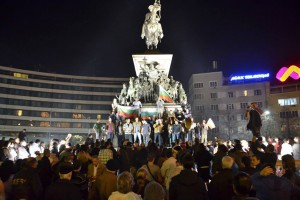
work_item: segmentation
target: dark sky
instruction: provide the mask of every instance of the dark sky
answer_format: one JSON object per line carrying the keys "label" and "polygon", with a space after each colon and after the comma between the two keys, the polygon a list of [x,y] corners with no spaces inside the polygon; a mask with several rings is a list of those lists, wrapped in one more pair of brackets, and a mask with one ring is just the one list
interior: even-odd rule
{"label": "dark sky", "polygon": [[[149,5],[155,0],[23,0],[0,0],[0,65],[9,66],[25,69],[35,69],[39,68],[43,71],[67,74],[122,77],[135,76],[132,54],[143,53],[146,49],[145,43],[140,37],[142,24]],[[300,65],[300,0],[292,0],[277,1],[271,0],[161,0],[162,8],[162,17],[161,22],[165,37],[159,46],[159,50],[163,53],[172,53],[173,57],[170,74],[176,79],[186,84],[192,73],[207,72],[212,65],[213,60],[218,61],[219,69],[223,71],[225,75],[264,72],[275,72],[281,67],[293,64]]]}

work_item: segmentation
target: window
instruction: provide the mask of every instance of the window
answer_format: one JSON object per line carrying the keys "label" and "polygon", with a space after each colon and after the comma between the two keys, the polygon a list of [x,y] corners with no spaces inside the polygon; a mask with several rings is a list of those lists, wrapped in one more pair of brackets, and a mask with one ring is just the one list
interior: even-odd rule
{"label": "window", "polygon": [[83,114],[73,114],[73,118],[76,119],[84,119],[85,118]]}
{"label": "window", "polygon": [[285,99],[278,99],[278,104],[281,106],[288,106],[297,105],[299,101],[299,98],[289,98]]}
{"label": "window", "polygon": [[261,102],[257,102],[258,107],[261,108],[263,107],[263,103]]}
{"label": "window", "polygon": [[198,111],[203,112],[204,110],[204,105],[199,105],[201,106],[195,106],[195,110]]}
{"label": "window", "polygon": [[233,110],[234,108],[234,104],[227,104],[227,110]]}
{"label": "window", "polygon": [[215,122],[219,121],[219,116],[217,115],[213,115],[212,118],[213,121]]}
{"label": "window", "polygon": [[233,92],[228,92],[228,96],[229,98],[233,98],[233,94],[234,96]]}
{"label": "window", "polygon": [[228,115],[227,117],[227,121],[234,121],[235,119],[234,115]]}
{"label": "window", "polygon": [[211,98],[215,99],[216,97],[217,99],[217,93],[211,93]]}
{"label": "window", "polygon": [[298,111],[286,111],[284,112],[280,112],[280,118],[298,118],[299,114],[298,116]]}
{"label": "window", "polygon": [[211,110],[218,110],[218,105],[216,104],[212,105],[211,106]]}
{"label": "window", "polygon": [[248,96],[248,91],[246,90],[243,91],[243,96]]}
{"label": "window", "polygon": [[258,96],[262,95],[262,91],[259,89],[255,90],[254,91],[254,96]]}
{"label": "window", "polygon": [[240,103],[241,109],[246,109],[248,105],[248,103]]}
{"label": "window", "polygon": [[217,87],[217,82],[215,81],[211,81],[209,82],[210,86],[211,87]]}
{"label": "window", "polygon": [[13,73],[14,78],[15,77],[20,78],[28,79],[28,74],[16,73],[17,72]]}
{"label": "window", "polygon": [[241,120],[248,120],[245,114],[241,114]]}
{"label": "window", "polygon": [[48,112],[41,112],[41,117],[45,118],[49,118],[50,117],[50,113]]}
{"label": "window", "polygon": [[204,98],[204,94],[195,94],[194,97],[194,99],[203,99]]}
{"label": "window", "polygon": [[203,83],[194,83],[194,88],[203,88]]}

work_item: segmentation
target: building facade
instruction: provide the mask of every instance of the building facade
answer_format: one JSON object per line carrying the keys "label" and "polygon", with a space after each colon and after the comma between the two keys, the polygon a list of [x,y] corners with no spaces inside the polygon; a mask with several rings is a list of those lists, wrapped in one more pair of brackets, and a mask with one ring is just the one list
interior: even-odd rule
{"label": "building facade", "polygon": [[101,122],[105,123],[112,109],[111,105],[112,101],[116,94],[119,94],[122,88],[122,83],[128,82],[129,78],[94,77],[65,75],[32,71],[0,66],[0,134],[3,136],[14,136],[23,129],[26,129],[28,134],[33,137],[56,138],[64,137],[69,133],[77,135],[87,134],[93,132],[92,128],[97,119],[101,117]]}
{"label": "building facade", "polygon": [[266,76],[257,76],[255,75],[246,80],[245,77],[231,78],[225,78],[222,72],[211,72],[207,73],[193,74],[189,80],[189,101],[191,105],[194,121],[200,122],[204,119],[207,120],[210,118],[214,121],[216,128],[212,130],[210,135],[211,139],[216,136],[225,139],[250,139],[252,135],[246,128],[248,121],[246,118],[245,114],[247,106],[252,102],[257,102],[259,107],[266,110],[267,102],[267,92],[270,86],[269,82],[265,80]]}
{"label": "building facade", "polygon": [[266,117],[268,128],[271,133],[275,133],[275,135],[285,137],[293,137],[297,135],[300,136],[300,84],[295,81],[292,83],[283,83],[271,86],[267,96],[268,106],[269,113]]}

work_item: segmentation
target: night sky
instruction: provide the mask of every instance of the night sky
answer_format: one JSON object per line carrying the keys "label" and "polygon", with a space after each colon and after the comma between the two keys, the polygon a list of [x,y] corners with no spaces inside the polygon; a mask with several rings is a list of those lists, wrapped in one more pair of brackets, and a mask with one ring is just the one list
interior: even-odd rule
{"label": "night sky", "polygon": [[[142,24],[149,5],[153,4],[154,0],[28,0],[0,0],[0,66],[11,66],[24,69],[33,69],[48,72],[79,75],[123,77],[135,76],[132,54],[145,52],[146,48],[145,42],[140,37]],[[293,64],[300,65],[300,0],[292,0],[276,1],[272,0],[161,0],[162,8],[162,17],[161,22],[165,37],[159,47],[161,53],[174,54],[170,74],[177,80],[183,82],[185,86],[192,73],[208,72],[212,67],[212,61],[216,60],[220,69],[225,75],[266,72],[276,73],[279,68]]]}

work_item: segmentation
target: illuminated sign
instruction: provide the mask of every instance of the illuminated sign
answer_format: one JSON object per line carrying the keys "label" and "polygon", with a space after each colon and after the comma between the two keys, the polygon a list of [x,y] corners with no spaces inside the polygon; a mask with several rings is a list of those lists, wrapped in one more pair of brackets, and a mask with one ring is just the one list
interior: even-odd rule
{"label": "illuminated sign", "polygon": [[258,79],[262,79],[269,78],[270,76],[270,74],[268,73],[264,74],[259,74],[249,75],[239,76],[235,76],[231,77],[230,81],[238,81],[249,80]]}
{"label": "illuminated sign", "polygon": [[289,77],[293,78],[294,80],[298,80],[300,76],[300,68],[294,65],[293,65],[288,68],[287,67],[283,67],[277,72],[276,77],[276,78],[282,82],[285,82],[288,78]]}

